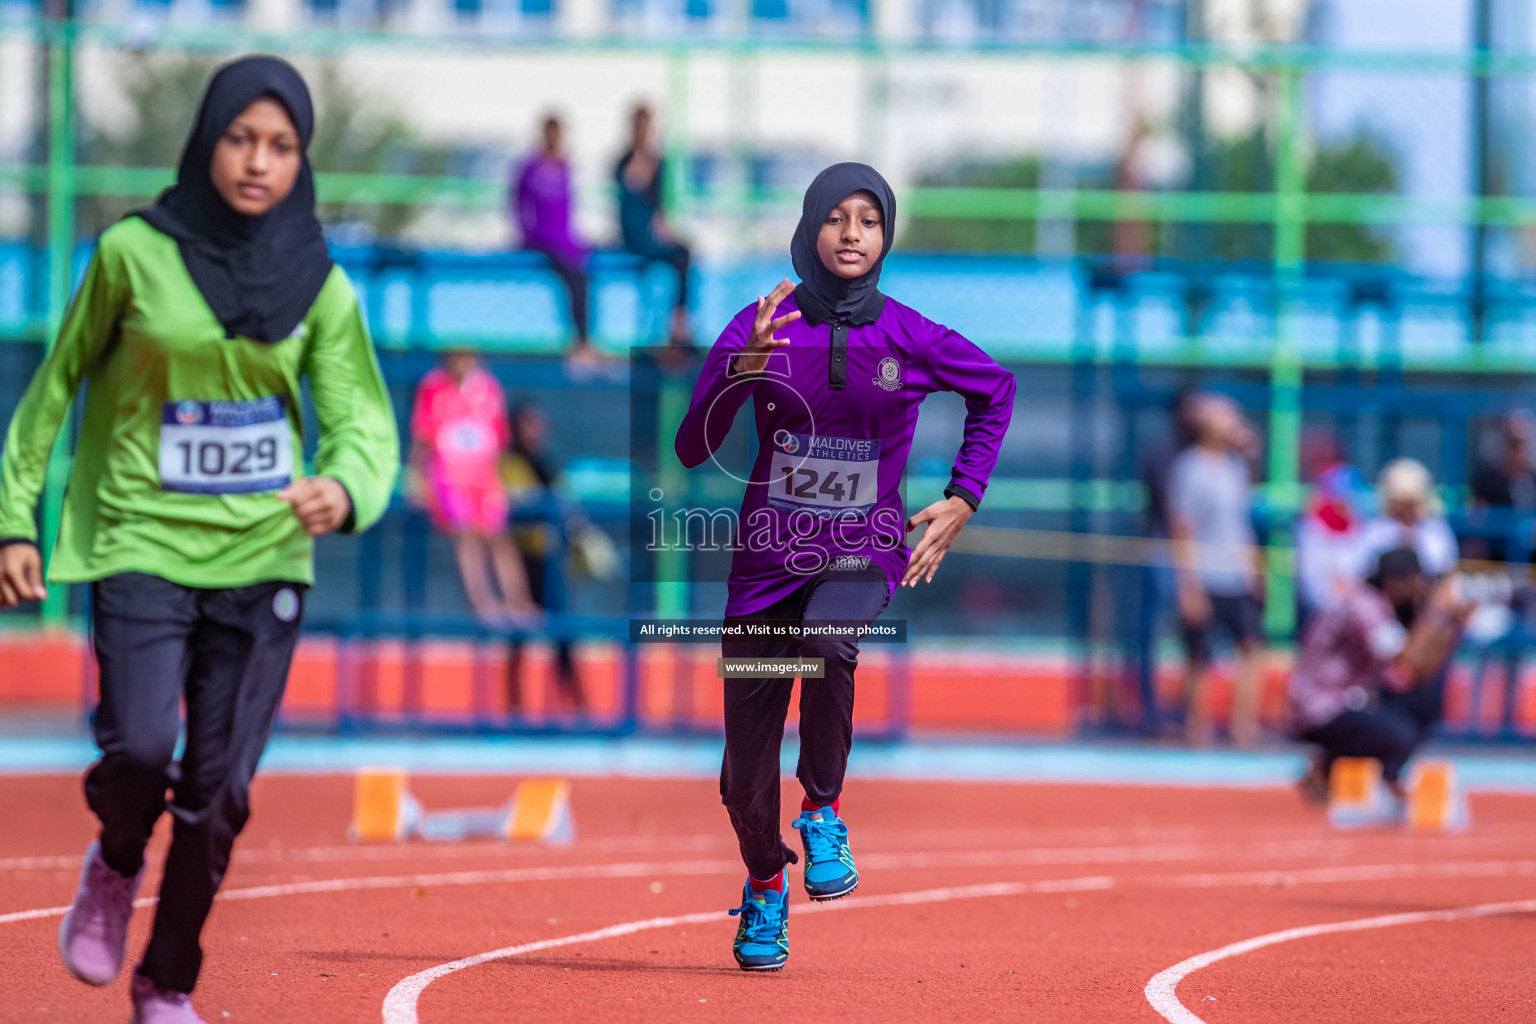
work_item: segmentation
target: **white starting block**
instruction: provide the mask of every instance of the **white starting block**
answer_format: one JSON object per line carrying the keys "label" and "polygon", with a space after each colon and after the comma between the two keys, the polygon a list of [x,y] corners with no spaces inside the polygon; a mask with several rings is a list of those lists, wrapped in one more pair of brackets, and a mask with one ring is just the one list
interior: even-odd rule
{"label": "white starting block", "polygon": [[410,791],[407,771],[400,768],[363,768],[355,776],[353,817],[347,833],[353,842],[400,842],[416,837],[431,841],[454,841],[472,838],[497,838],[512,841],[530,840],[553,844],[570,843],[574,838],[574,825],[569,804],[570,785],[565,779],[519,781],[510,800],[499,807],[426,811]]}
{"label": "white starting block", "polygon": [[1333,763],[1329,778],[1328,822],[1336,829],[1376,828],[1401,825],[1403,819],[1403,804],[1391,793],[1383,782],[1381,762],[1372,758],[1338,758]]}
{"label": "white starting block", "polygon": [[1465,793],[1459,785],[1454,766],[1450,761],[1433,760],[1420,762],[1415,765],[1409,780],[1407,823],[1412,830],[1439,832],[1468,830],[1471,826],[1470,807]]}

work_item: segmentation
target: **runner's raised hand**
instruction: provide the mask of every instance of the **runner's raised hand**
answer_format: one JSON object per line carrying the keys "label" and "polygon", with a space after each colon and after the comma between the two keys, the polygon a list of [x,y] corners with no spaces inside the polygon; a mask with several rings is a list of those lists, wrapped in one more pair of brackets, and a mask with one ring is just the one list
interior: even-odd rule
{"label": "runner's raised hand", "polygon": [[276,494],[278,499],[288,502],[308,534],[314,538],[341,529],[352,510],[350,496],[341,482],[329,477],[304,477],[295,480]]}
{"label": "runner's raised hand", "polygon": [[47,590],[43,582],[42,565],[39,549],[30,542],[17,542],[0,548],[0,608],[12,607],[25,601],[42,600],[47,597]]}
{"label": "runner's raised hand", "polygon": [[964,499],[954,496],[934,503],[909,518],[905,527],[908,533],[924,522],[928,525],[912,554],[901,585],[915,587],[921,582],[930,582],[956,536],[968,521],[974,511]]}
{"label": "runner's raised hand", "polygon": [[787,277],[766,297],[758,296],[757,311],[752,332],[744,349],[734,357],[732,372],[738,375],[751,375],[763,372],[772,352],[791,343],[786,339],[775,338],[774,333],[800,317],[798,309],[774,320],[774,315],[779,304],[793,292],[794,286]]}

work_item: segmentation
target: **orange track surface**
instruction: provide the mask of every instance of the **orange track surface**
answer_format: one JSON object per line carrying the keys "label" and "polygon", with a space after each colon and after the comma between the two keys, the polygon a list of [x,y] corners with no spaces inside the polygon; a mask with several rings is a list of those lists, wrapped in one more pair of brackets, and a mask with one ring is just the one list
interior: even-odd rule
{"label": "orange track surface", "polygon": [[[1529,898],[1536,894],[1536,797],[1474,796],[1475,830],[1462,836],[1332,832],[1289,792],[1077,786],[851,783],[843,803],[865,879],[855,897],[813,914],[798,891],[792,896],[790,965],[780,974],[742,975],[728,958],[741,873],[725,814],[709,781],[574,780],[573,807],[580,839],[565,849],[483,843],[349,848],[344,839],[350,779],[272,776],[258,780],[254,813],[205,936],[208,964],[194,1003],[211,1022],[379,1022],[386,993],[405,976],[472,954],[658,916],[718,911],[718,919],[569,945],[473,966],[428,985],[418,1003],[421,1023],[497,1022],[736,1021],[751,1018],[869,1021],[942,1020],[1159,1021],[1142,993],[1152,975],[1194,954],[1277,929],[1386,914]],[[1529,952],[1536,919],[1528,914],[1308,938],[1226,960],[1187,977],[1177,996],[1209,1022],[1536,1020],[1536,972]],[[56,917],[4,922],[4,914],[65,905],[92,828],[74,778],[35,775],[0,781],[0,939],[6,967],[0,1021],[121,1022],[126,1016],[126,981],[98,991],[71,981],[56,961]],[[436,777],[419,778],[412,787],[428,808],[499,803],[513,779]],[[892,906],[877,897],[944,887],[1054,881],[1031,892]],[[368,887],[296,894],[252,888],[330,881]],[[135,952],[145,940],[150,914],[140,910],[131,935]],[[557,868],[564,877],[530,877],[526,869]],[[490,879],[451,872],[522,871]]]}

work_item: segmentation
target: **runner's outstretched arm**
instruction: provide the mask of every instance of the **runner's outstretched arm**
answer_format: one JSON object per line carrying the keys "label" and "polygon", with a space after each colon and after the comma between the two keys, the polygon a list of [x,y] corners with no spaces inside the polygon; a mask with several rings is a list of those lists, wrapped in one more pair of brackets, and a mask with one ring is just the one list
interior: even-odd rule
{"label": "runner's outstretched arm", "polygon": [[92,257],[83,282],[68,311],[58,337],[27,388],[11,420],[0,460],[0,541],[37,541],[35,512],[54,442],[82,381],[91,372],[114,339],[116,326],[128,296],[128,282],[120,256],[105,239]]}
{"label": "runner's outstretched arm", "polygon": [[967,410],[963,439],[942,501],[936,502],[908,519],[908,533],[923,523],[928,524],[911,557],[901,585],[911,586],[931,581],[951,543],[978,507],[996,464],[1010,422],[1016,388],[1014,376],[972,342],[952,330],[944,330],[933,359],[932,378],[936,390],[954,391],[965,398]]}
{"label": "runner's outstretched arm", "polygon": [[1016,390],[1015,376],[971,341],[954,331],[948,331],[939,345],[934,362],[933,377],[937,389],[956,392],[965,399],[967,412],[962,443],[951,471],[951,483],[946,493],[961,496],[974,508],[978,508],[999,456],[1002,443],[1010,424]]}

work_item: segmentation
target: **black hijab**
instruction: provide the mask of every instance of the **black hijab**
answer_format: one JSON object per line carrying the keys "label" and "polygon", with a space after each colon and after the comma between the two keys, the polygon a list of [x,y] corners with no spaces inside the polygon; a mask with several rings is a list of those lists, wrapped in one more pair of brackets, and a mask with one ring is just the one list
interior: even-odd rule
{"label": "black hijab", "polygon": [[[137,212],[146,222],[175,239],[190,276],[229,337],[244,337],[275,343],[290,336],[308,313],[330,273],[332,263],[315,210],[316,195],[307,152],[315,119],[309,92],[300,74],[289,63],[272,56],[249,56],[222,65],[210,80],[180,161],[176,184],[161,194],[153,207]],[[291,194],[264,215],[253,217],[239,214],[224,201],[211,181],[210,164],[214,149],[232,121],[256,99],[272,97],[285,107],[299,134],[302,164]]]}
{"label": "black hijab", "polygon": [[[793,268],[801,280],[795,291],[796,303],[806,320],[814,325],[833,317],[845,317],[855,325],[873,323],[884,309],[885,297],[877,288],[882,263],[894,240],[895,200],[890,186],[876,170],[866,164],[847,162],[833,165],[820,172],[806,190],[802,215],[791,242]],[[841,278],[824,265],[817,251],[817,236],[827,216],[848,195],[861,190],[872,193],[883,214],[883,248],[872,268],[858,279]]]}

